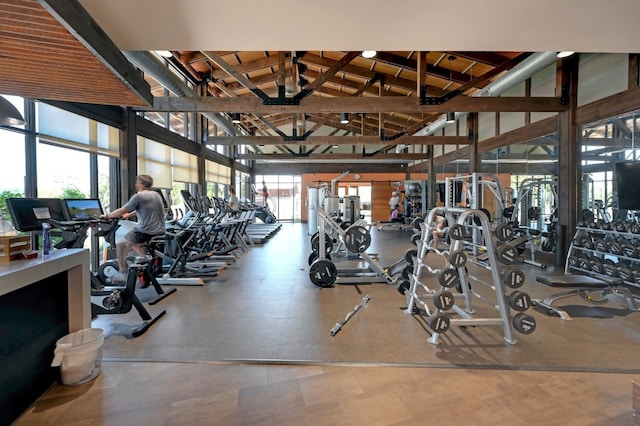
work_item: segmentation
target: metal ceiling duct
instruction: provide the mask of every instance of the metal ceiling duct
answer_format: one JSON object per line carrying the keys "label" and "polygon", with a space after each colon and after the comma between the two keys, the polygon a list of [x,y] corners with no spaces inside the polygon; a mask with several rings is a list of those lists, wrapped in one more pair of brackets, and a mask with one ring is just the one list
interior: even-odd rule
{"label": "metal ceiling duct", "polygon": [[[477,93],[472,96],[476,97],[494,97],[499,95],[519,84],[538,72],[557,61],[557,52],[540,52],[532,55],[510,70],[501,78],[493,82],[485,87]],[[447,124],[446,114],[441,117],[429,125],[415,133],[414,136],[427,136],[432,134],[443,127]],[[455,118],[458,119],[467,113],[463,113],[455,112]]]}
{"label": "metal ceiling duct", "polygon": [[[152,54],[146,51],[124,51],[122,52],[129,61],[156,80],[163,86],[178,96],[185,97],[194,97],[198,95],[167,68],[167,66]],[[203,112],[202,115],[206,117],[221,127],[227,133],[232,136],[236,136],[236,128],[225,118],[219,113]]]}

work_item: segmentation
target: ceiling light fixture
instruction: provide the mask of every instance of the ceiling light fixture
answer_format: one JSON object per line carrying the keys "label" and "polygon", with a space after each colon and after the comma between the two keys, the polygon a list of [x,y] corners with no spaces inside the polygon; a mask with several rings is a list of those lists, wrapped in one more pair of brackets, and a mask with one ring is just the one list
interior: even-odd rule
{"label": "ceiling light fixture", "polygon": [[565,58],[570,56],[574,54],[576,52],[568,51],[562,51],[557,53],[557,58]]}
{"label": "ceiling light fixture", "polygon": [[14,105],[5,98],[0,95],[0,125],[10,125],[19,126],[25,124],[24,118]]}
{"label": "ceiling light fixture", "polygon": [[455,112],[447,112],[446,117],[446,123],[449,124],[454,123],[455,121]]}
{"label": "ceiling light fixture", "polygon": [[363,57],[369,59],[374,57],[377,55],[377,51],[373,50],[368,50],[370,51],[363,51],[362,54]]}
{"label": "ceiling light fixture", "polygon": [[169,58],[173,56],[171,52],[172,51],[164,50],[155,50],[155,54],[156,53],[160,56],[167,58]]}
{"label": "ceiling light fixture", "polygon": [[241,120],[240,113],[232,113],[232,120],[231,118],[232,123],[236,124],[240,124],[241,122]]}
{"label": "ceiling light fixture", "polygon": [[341,113],[341,118],[340,123],[343,124],[348,124],[349,122],[349,114],[347,113]]}

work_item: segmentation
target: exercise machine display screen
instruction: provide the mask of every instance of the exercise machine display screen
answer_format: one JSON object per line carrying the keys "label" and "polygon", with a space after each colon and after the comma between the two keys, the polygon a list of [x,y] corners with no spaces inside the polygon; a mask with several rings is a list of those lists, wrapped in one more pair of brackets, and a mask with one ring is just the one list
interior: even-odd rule
{"label": "exercise machine display screen", "polygon": [[76,221],[82,221],[95,219],[99,219],[104,213],[99,199],[65,199],[64,201],[68,214],[69,220]]}
{"label": "exercise machine display screen", "polygon": [[63,204],[60,199],[42,198],[8,198],[6,201],[14,226],[19,231],[24,232],[37,231],[42,229],[42,223],[46,222],[51,219],[58,221],[65,221],[67,218]]}

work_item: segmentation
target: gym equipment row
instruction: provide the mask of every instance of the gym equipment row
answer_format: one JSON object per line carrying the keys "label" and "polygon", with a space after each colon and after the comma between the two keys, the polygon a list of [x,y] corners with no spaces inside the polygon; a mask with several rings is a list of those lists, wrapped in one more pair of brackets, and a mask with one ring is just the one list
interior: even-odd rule
{"label": "gym equipment row", "polygon": [[[577,227],[569,249],[565,266],[565,275],[560,277],[537,277],[537,281],[551,287],[570,289],[559,293],[553,294],[542,300],[533,300],[534,305],[546,309],[549,314],[556,313],[562,320],[571,320],[570,314],[554,305],[556,301],[577,295],[593,305],[600,305],[610,302],[609,295],[621,296],[625,299],[627,308],[632,311],[638,311],[638,306],[633,295],[625,285],[640,287],[640,240],[635,232],[625,232],[630,228],[619,225],[618,229],[625,231],[618,231],[615,226],[605,229],[582,222],[582,226]],[[634,228],[637,232],[640,228]]]}
{"label": "gym equipment row", "polygon": [[[451,326],[501,326],[506,343],[513,344],[517,342],[512,330],[525,334],[531,334],[536,328],[536,319],[525,312],[531,307],[531,298],[527,293],[517,289],[524,284],[525,276],[522,271],[512,266],[518,259],[518,250],[507,242],[512,236],[512,231],[504,224],[496,231],[492,230],[487,216],[483,210],[441,207],[431,210],[421,228],[421,238],[417,242],[418,248],[413,271],[409,276],[409,283],[401,282],[397,289],[406,296],[407,302],[405,313],[416,314],[420,312],[418,305],[426,312],[428,325],[433,332],[428,342],[435,345],[439,344],[439,336],[449,330]],[[444,216],[449,225],[443,232],[448,233],[451,240],[450,248],[442,251],[431,244],[436,215]],[[497,317],[478,317],[472,303],[475,299],[485,303],[497,311]],[[490,271],[492,282],[486,282],[469,272],[469,267],[473,265]],[[483,252],[489,255],[486,262],[475,261],[468,253]],[[435,279],[435,283],[429,287],[422,275]],[[451,293],[451,288],[457,288],[458,294]],[[461,318],[451,318],[455,313]]]}
{"label": "gym equipment row", "polygon": [[[366,251],[371,243],[370,229],[365,222],[361,220],[349,225],[344,222],[339,222],[325,212],[323,208],[318,208],[318,232],[313,235],[311,239],[312,252],[309,257],[309,276],[312,283],[317,286],[324,288],[331,287],[336,284],[380,283],[395,284],[396,278],[391,276],[388,269],[384,268],[370,255]],[[366,263],[366,268],[344,268],[339,270],[331,259],[334,241],[344,245],[349,252],[357,254],[358,258]],[[335,239],[330,235],[336,235]]]}

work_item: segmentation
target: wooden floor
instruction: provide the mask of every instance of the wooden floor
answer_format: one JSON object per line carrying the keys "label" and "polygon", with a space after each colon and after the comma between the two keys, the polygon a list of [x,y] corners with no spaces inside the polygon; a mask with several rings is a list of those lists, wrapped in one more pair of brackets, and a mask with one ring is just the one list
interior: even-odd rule
{"label": "wooden floor", "polygon": [[[143,336],[131,338],[130,327],[141,321],[136,314],[101,316],[92,325],[105,330],[102,373],[97,379],[79,386],[54,385],[16,421],[15,425],[162,425],[169,424],[208,425],[390,425],[458,424],[465,422],[476,425],[634,425],[631,380],[640,378],[640,313],[632,313],[616,297],[603,305],[590,305],[578,297],[562,301],[574,318],[572,322],[532,310],[538,325],[533,335],[516,334],[517,343],[506,343],[501,326],[456,327],[441,336],[439,346],[427,342],[430,332],[421,315],[410,315],[402,309],[407,300],[392,286],[381,284],[347,284],[319,290],[308,279],[308,236],[304,224],[286,224],[267,244],[253,247],[218,277],[201,287],[179,287],[177,292],[148,309],[154,314],[164,309],[168,313]],[[408,231],[374,231],[370,252],[378,252],[380,264],[389,265],[411,248]],[[539,299],[555,290],[535,282],[535,275],[561,273],[555,268],[544,270],[522,265],[528,279],[522,289]],[[328,332],[347,315],[368,293],[370,300],[334,337]],[[477,305],[477,316],[495,317],[495,309]],[[470,270],[484,280],[482,272]]]}

